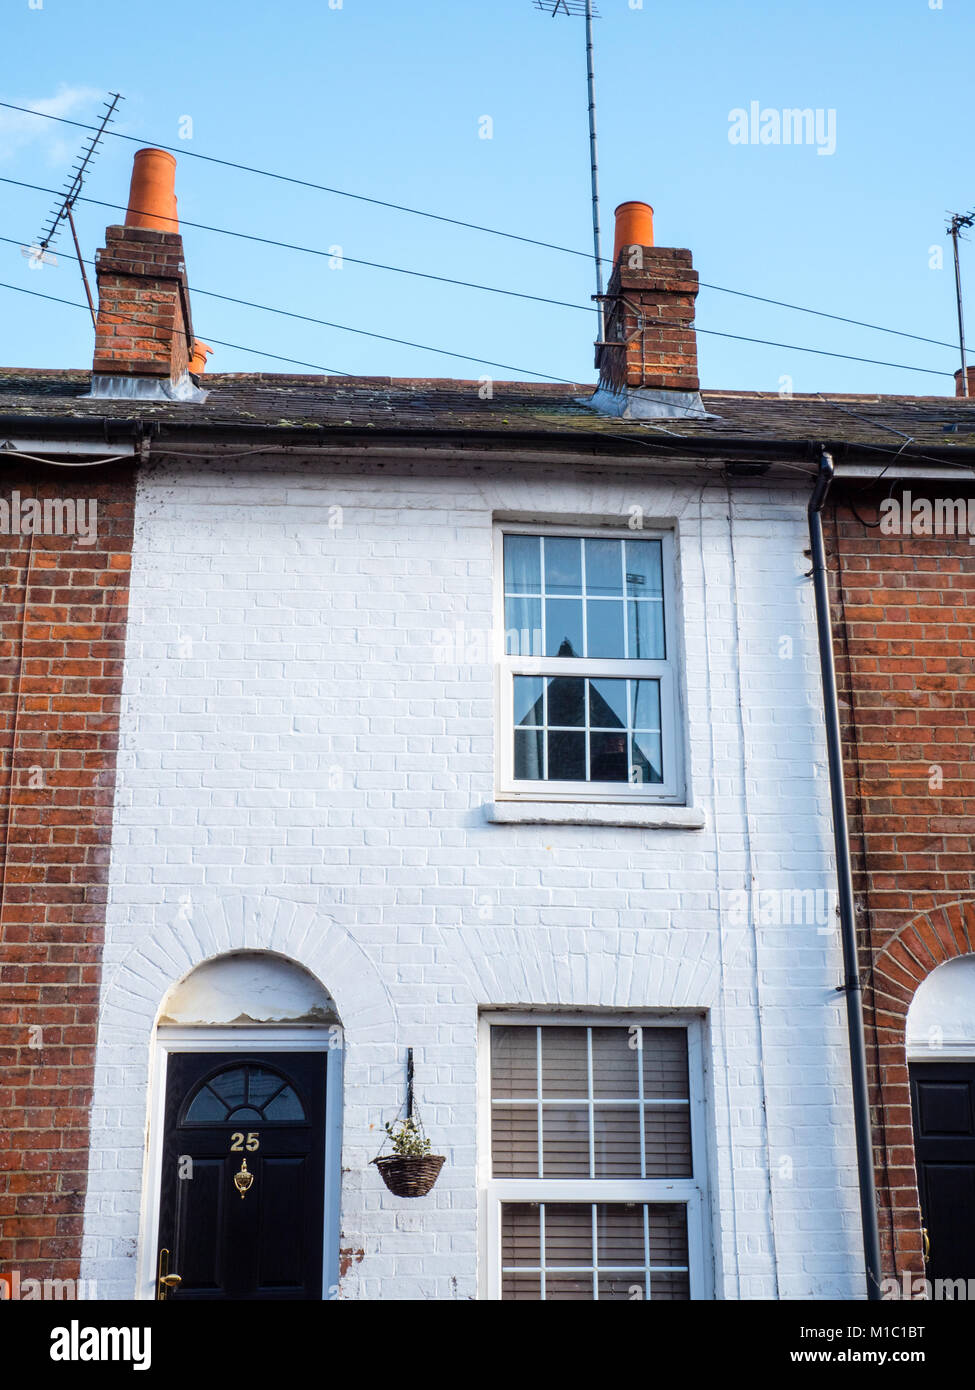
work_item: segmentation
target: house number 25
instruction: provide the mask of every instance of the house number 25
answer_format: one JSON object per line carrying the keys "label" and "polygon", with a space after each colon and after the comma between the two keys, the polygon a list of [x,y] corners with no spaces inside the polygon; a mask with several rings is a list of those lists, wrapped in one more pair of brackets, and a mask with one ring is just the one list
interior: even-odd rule
{"label": "house number 25", "polygon": [[245,1149],[250,1152],[258,1150],[260,1142],[258,1132],[248,1132],[245,1137],[244,1132],[234,1132],[231,1137],[230,1152],[240,1152]]}

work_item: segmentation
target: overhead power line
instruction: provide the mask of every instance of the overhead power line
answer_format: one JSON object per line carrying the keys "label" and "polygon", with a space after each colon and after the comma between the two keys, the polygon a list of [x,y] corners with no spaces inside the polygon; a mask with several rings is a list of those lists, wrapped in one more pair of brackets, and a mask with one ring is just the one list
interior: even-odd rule
{"label": "overhead power line", "polygon": [[[554,377],[550,374],[527,367],[517,367],[468,353],[451,352],[447,349],[411,341],[407,338],[393,338],[387,334],[378,334],[366,328],[354,328],[349,324],[339,324],[327,318],[317,318],[310,314],[300,314],[291,309],[281,309],[273,304],[262,304],[234,295],[222,295],[212,289],[200,289],[198,285],[191,285],[188,290],[195,295],[203,295],[210,299],[223,299],[225,303],[240,304],[245,309],[259,309],[261,313],[275,314],[343,332],[405,347],[416,347],[423,352],[431,352],[463,361],[475,361],[486,367],[501,367],[506,371],[513,371],[569,385],[575,385],[568,377]],[[932,377],[952,377],[950,371],[937,371],[931,367],[916,367],[902,361],[881,361],[872,357],[855,357],[847,353],[830,352],[822,347],[804,347],[794,343],[780,343],[767,338],[748,338],[742,334],[727,334],[715,328],[696,328],[697,334],[706,334],[715,338],[731,338],[738,342],[754,343],[763,347],[782,347],[789,352],[805,352],[820,357],[837,357],[845,361],[860,361],[874,367],[892,367],[902,371],[918,371]],[[0,236],[0,242],[8,242],[12,246],[20,246],[13,236]],[[52,295],[44,295],[45,299],[54,299]],[[62,303],[74,303],[73,299]],[[256,349],[244,349],[249,353]]]}
{"label": "overhead power line", "polygon": [[[196,286],[189,286],[189,292],[194,295],[201,295],[270,313],[276,314],[321,326],[454,358],[539,377],[560,383],[573,384],[569,379],[482,358],[475,355],[451,351],[327,320],[293,311],[203,289]],[[21,243],[10,237],[0,236],[0,242],[19,246]],[[56,296],[40,295],[39,297],[56,300]],[[94,261],[86,259],[84,264],[95,265]],[[216,343],[215,339],[206,334],[208,341]],[[72,305],[75,301],[59,300]]]}
{"label": "overhead power line", "polygon": [[[151,145],[180,155],[297,186],[355,200],[421,217],[591,260],[591,253],[495,228],[360,194],[235,161],[204,154],[182,146],[177,147],[108,129],[105,135],[141,145]],[[956,344],[928,338],[901,330],[854,319],[813,308],[702,281],[700,287],[774,306],[850,324],[870,330],[907,338],[956,350]],[[96,126],[5,102],[0,101],[0,107],[87,130],[98,130]],[[526,298],[541,298],[495,287],[477,285],[471,287]],[[564,301],[542,299],[548,302],[597,313],[589,306],[570,304]],[[391,266],[378,266],[384,269],[414,275],[426,274]],[[611,265],[611,259],[601,258],[604,264]],[[469,282],[447,281],[464,285]],[[121,205],[103,204],[113,208]]]}
{"label": "overhead power line", "polygon": [[[576,385],[569,379],[476,356],[447,350],[348,326],[311,318],[294,312],[257,304],[227,296],[212,295],[245,306],[300,319],[347,332],[454,358],[540,378],[562,384]],[[339,372],[319,365],[281,356],[264,350],[221,341],[207,333],[205,338],[209,343],[233,348],[279,360],[311,367],[326,374],[341,375],[353,375],[347,372]],[[0,287],[73,307],[88,307],[77,302],[0,281]],[[206,294],[211,292],[190,289],[191,293]],[[126,319],[134,323],[143,322],[137,319]]]}
{"label": "overhead power line", "polygon": [[[902,437],[905,441],[898,450],[860,442],[858,447],[885,454],[893,462],[903,455],[906,459],[921,460],[962,468],[968,472],[972,471],[969,465],[958,464],[920,452],[907,453],[907,449],[916,442],[912,436],[906,435],[866,416],[861,415],[820,394],[821,401],[847,415]],[[310,367],[314,370],[329,375],[347,376],[351,374],[301,360],[283,356],[260,349],[221,340],[208,335],[210,341],[221,346],[296,365]],[[684,435],[676,431],[667,431],[670,437],[665,439],[656,434],[653,438],[641,438],[637,435],[615,435],[610,437],[624,439],[628,442],[637,442],[662,451],[679,449],[682,444],[697,443],[701,437]],[[86,305],[76,302],[0,281],[0,288],[9,290],[84,310]],[[578,431],[569,421],[560,432],[568,434],[578,435]],[[580,385],[561,378],[548,378],[575,386]],[[127,318],[125,322],[142,323],[141,319]],[[652,422],[634,422],[643,423],[652,428]],[[13,241],[8,238],[0,238],[4,241]],[[885,466],[880,476],[888,470]],[[269,310],[284,313],[288,311]]]}
{"label": "overhead power line", "polygon": [[[204,296],[334,329],[461,360],[465,360],[567,385],[581,384],[568,378],[448,350],[314,317],[274,306],[270,306],[190,286],[190,293]],[[703,333],[768,346],[861,362],[869,364],[942,376],[952,376],[951,372],[940,372],[912,365],[887,362],[832,353],[817,349],[707,330],[697,329]],[[313,364],[277,355],[263,350],[223,342],[207,334],[207,341],[220,346],[237,347],[241,350],[303,365],[331,374],[350,375]],[[84,307],[76,302],[0,282],[0,288],[5,288],[76,307]],[[0,237],[2,241],[18,245],[12,238]]]}
{"label": "overhead power line", "polygon": [[955,349],[956,345],[942,340],[935,340],[919,335],[803,306],[796,305],[775,299],[700,281],[700,287],[739,297],[743,297],[763,303],[860,327],[933,345]]}
{"label": "overhead power line", "polygon": [[[149,145],[172,153],[301,187],[307,188],[444,223],[590,259],[590,253],[577,251],[541,240],[529,237],[368,196],[227,159],[220,158],[189,149],[185,145],[177,147],[116,131],[107,131],[109,135],[143,146]],[[0,101],[0,107],[89,130],[96,128],[88,124],[9,103]]]}
{"label": "overhead power line", "polygon": [[[324,374],[345,376],[350,374],[339,370],[308,362],[278,355],[265,350],[219,340],[207,334],[209,342],[215,344],[293,364],[309,367]],[[60,297],[47,294],[4,282],[0,282],[0,289],[5,289],[68,306],[87,310],[87,305]],[[139,324],[144,321],[126,317],[124,321],[128,323]]]}
{"label": "overhead power line", "polygon": [[[402,267],[357,258],[335,250],[316,248],[240,231],[192,221],[180,216],[180,225],[221,235],[328,259],[337,259],[369,268],[377,269],[452,285],[594,313],[599,312],[593,307],[505,288],[487,285]],[[75,200],[114,210],[128,211],[128,205],[80,196]],[[52,192],[45,187],[10,178],[0,178],[1,182],[39,192]]]}
{"label": "overhead power line", "polygon": [[697,328],[696,332],[708,335],[771,346],[833,358],[912,371],[946,377],[953,377],[954,373],[944,371],[868,358],[768,340],[757,339],[720,331]]}
{"label": "overhead power line", "polygon": [[[529,374],[557,381],[566,380],[548,374],[516,367],[467,354],[450,351],[352,327],[272,308],[242,300],[236,302],[271,312],[287,313],[290,317],[303,318],[337,330],[355,333],[460,359],[473,361],[513,371],[525,371]],[[698,333],[846,360],[936,375],[949,376],[954,374],[938,370],[784,343],[698,327]],[[231,229],[181,219],[181,225],[234,238],[301,252],[319,257],[332,257],[334,252],[281,241]],[[127,210],[125,205],[81,196],[78,200],[114,210]],[[0,182],[41,192],[51,192],[44,187],[0,176]],[[485,290],[494,290],[490,287],[450,280],[449,283]],[[432,279],[446,279],[421,272],[405,271],[404,273]],[[400,268],[367,262],[359,262],[377,268],[395,270]],[[500,290],[516,297],[537,298],[533,296],[522,296],[520,292]],[[565,303],[565,307],[583,307]],[[230,300],[232,296],[217,296]],[[196,291],[205,294],[214,292]]]}

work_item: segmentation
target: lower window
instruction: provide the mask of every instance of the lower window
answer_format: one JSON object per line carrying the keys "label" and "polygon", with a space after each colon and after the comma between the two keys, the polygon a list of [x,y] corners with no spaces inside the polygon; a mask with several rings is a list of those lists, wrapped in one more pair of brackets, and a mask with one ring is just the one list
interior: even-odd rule
{"label": "lower window", "polygon": [[490,1058],[487,1103],[491,1173],[486,1185],[489,1297],[511,1300],[671,1301],[706,1297],[703,1224],[705,1201],[701,1140],[702,1087],[699,1026],[697,1019],[629,1022],[601,1018],[585,1021],[493,1014],[484,1019],[483,1045]]}
{"label": "lower window", "polygon": [[640,1299],[685,1300],[690,1298],[688,1256],[687,1211],[683,1203],[501,1203],[501,1299],[634,1301]]}

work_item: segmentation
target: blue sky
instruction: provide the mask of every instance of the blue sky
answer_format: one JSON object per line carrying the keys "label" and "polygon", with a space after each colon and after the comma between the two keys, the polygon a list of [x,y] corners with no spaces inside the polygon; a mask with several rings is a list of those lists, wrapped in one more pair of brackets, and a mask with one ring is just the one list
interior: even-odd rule
{"label": "blue sky", "polygon": [[[600,0],[596,59],[604,239],[611,243],[613,206],[634,197],[654,204],[658,245],[690,247],[702,280],[954,343],[956,306],[944,214],[975,206],[970,89],[975,7],[965,0],[825,0],[817,6],[753,0]],[[169,1],[2,0],[3,99],[87,121],[97,118],[105,91],[120,90],[126,98],[116,130],[588,251],[591,245],[583,21],[536,13],[530,0],[341,0],[278,1]],[[193,286],[507,364],[509,372],[196,296],[196,333],[359,375],[520,377],[532,372],[592,381],[592,315],[354,266],[183,228],[190,282]],[[588,305],[593,285],[588,261],[183,158],[176,186],[182,218],[411,268]],[[951,377],[848,362],[700,335],[701,378],[705,387],[774,390],[789,376],[796,391],[951,394]],[[952,372],[956,352],[701,290],[697,327]],[[91,360],[91,323],[83,312],[0,289],[5,365],[87,367]],[[86,133],[0,110],[0,176],[59,188]],[[729,142],[729,113],[754,102],[764,109],[807,108],[836,112],[836,151],[824,156],[812,145],[736,145]],[[32,272],[17,247],[0,242],[0,280],[77,301],[84,297],[65,231],[57,267]],[[0,183],[0,236],[36,240],[54,198]],[[90,197],[124,203],[134,145],[108,138],[85,189]],[[209,362],[212,371],[303,370],[251,353],[220,347]],[[114,212],[84,205],[77,218],[85,255],[93,255]],[[975,242],[963,247],[975,344]],[[944,269],[931,268],[931,247],[944,252]],[[478,138],[486,115],[493,121],[493,139]]]}

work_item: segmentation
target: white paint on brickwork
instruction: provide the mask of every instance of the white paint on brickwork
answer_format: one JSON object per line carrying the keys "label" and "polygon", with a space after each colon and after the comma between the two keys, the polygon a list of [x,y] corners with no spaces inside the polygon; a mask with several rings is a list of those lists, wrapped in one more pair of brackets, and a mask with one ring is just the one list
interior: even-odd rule
{"label": "white paint on brickwork", "polygon": [[171,989],[163,1002],[158,1021],[160,1026],[178,1025],[183,1027],[264,1024],[276,1025],[313,1024],[327,1025],[339,1021],[334,1003],[316,978],[289,960],[263,950],[226,954],[204,962]]}
{"label": "white paint on brickwork", "polygon": [[[197,964],[231,950],[271,950],[311,971],[336,1003],[346,1042],[341,1246],[364,1253],[343,1278],[342,1297],[448,1299],[477,1294],[477,1009],[489,1007],[687,1011],[705,1016],[714,1289],[718,1298],[860,1297],[859,1217],[838,936],[832,923],[749,927],[727,913],[728,895],[740,890],[832,886],[828,795],[812,596],[804,571],[805,493],[607,472],[488,464],[448,469],[262,459],[153,467],[139,483],[82,1273],[107,1297],[133,1296],[143,1194],[148,1074],[156,1018],[166,993]],[[650,525],[675,525],[689,779],[696,826],[490,823],[486,811],[494,802],[494,672],[490,659],[441,661],[457,627],[487,637],[492,624],[492,525],[497,517],[623,526],[636,503]],[[435,1147],[449,1159],[431,1196],[407,1204],[389,1194],[370,1164],[383,1122],[402,1105],[404,1049],[414,1046],[418,1100]]]}
{"label": "white paint on brickwork", "polygon": [[941,964],[921,982],[910,1005],[907,1020],[907,1053],[913,1060],[934,1062],[975,1056],[975,955],[964,955]]}

